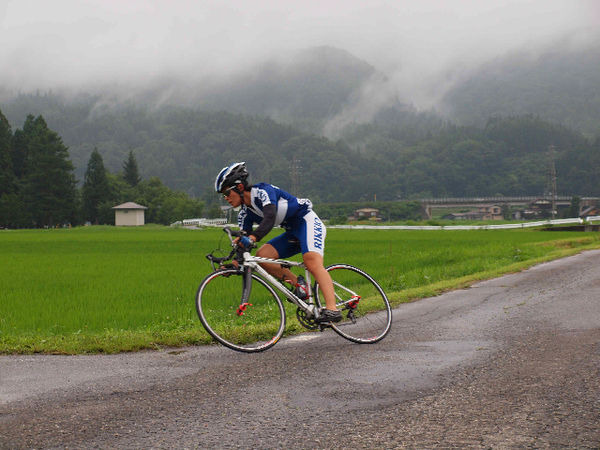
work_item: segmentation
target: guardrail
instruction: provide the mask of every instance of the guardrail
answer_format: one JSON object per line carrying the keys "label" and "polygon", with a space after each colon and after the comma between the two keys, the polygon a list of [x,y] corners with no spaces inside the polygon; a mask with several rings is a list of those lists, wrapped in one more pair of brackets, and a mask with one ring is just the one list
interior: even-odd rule
{"label": "guardrail", "polygon": [[549,225],[584,224],[592,224],[593,221],[600,221],[600,216],[591,216],[584,219],[578,218],[547,220],[541,221],[517,223],[513,224],[465,225],[446,225],[442,226],[428,225],[419,226],[403,225],[331,225],[326,228],[349,229],[366,229],[389,230],[484,230],[507,229],[516,229],[537,227]]}

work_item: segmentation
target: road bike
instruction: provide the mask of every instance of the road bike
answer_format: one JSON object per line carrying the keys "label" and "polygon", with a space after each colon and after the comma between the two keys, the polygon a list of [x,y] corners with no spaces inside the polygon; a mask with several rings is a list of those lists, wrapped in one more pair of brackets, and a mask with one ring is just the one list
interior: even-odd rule
{"label": "road bike", "polygon": [[[290,314],[296,307],[296,317],[301,325],[310,330],[332,329],[342,337],[359,344],[373,344],[384,338],[390,330],[392,321],[392,311],[386,293],[373,278],[361,269],[347,264],[335,264],[325,267],[333,279],[337,308],[342,312],[343,320],[337,323],[320,324],[316,322],[325,304],[323,295],[316,280],[311,286],[311,275],[302,262],[283,259],[273,259],[250,255],[250,251],[237,244],[234,238],[243,234],[226,226],[223,230],[227,234],[232,248],[228,256],[216,257],[214,251],[206,255],[214,270],[201,282],[196,295],[196,307],[199,318],[207,332],[217,341],[234,350],[242,352],[258,352],[266,350],[276,344],[284,334],[286,323],[286,308]],[[284,267],[304,269],[306,283],[304,299],[295,294],[294,287],[289,288],[263,268],[260,264],[278,264]],[[287,300],[284,305],[278,292]]]}

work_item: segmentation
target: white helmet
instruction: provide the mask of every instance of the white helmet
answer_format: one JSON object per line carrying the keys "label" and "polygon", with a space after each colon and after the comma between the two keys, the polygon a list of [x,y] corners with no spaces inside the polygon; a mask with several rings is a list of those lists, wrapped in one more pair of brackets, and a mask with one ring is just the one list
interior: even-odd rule
{"label": "white helmet", "polygon": [[237,162],[225,167],[220,171],[215,180],[215,192],[220,193],[226,189],[239,183],[243,183],[246,187],[246,181],[249,175],[244,162]]}

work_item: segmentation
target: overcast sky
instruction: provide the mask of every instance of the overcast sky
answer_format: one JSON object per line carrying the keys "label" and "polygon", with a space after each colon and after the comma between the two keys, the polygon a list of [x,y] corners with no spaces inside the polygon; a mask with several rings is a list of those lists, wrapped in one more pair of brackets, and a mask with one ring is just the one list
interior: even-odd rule
{"label": "overcast sky", "polygon": [[591,31],[600,28],[600,0],[326,0],[68,0],[0,0],[0,85],[10,89],[27,90],[59,89],[66,86],[85,87],[107,82],[139,84],[166,75],[188,79],[238,70],[275,52],[321,45],[330,45],[344,49],[390,75],[394,82],[414,91],[414,96],[427,89],[423,82],[453,67],[463,69],[517,49],[536,50],[558,39],[585,40]]}

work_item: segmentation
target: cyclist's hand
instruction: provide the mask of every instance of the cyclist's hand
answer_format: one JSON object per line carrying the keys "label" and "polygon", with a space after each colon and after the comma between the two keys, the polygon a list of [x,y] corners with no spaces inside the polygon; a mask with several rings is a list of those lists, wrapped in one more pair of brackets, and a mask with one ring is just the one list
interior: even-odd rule
{"label": "cyclist's hand", "polygon": [[242,236],[239,241],[242,246],[246,249],[250,249],[254,244],[254,241],[250,238],[247,236]]}
{"label": "cyclist's hand", "polygon": [[255,246],[256,238],[252,235],[248,235],[250,236],[245,236],[237,237],[232,241],[234,245],[236,245],[243,248],[247,250]]}

